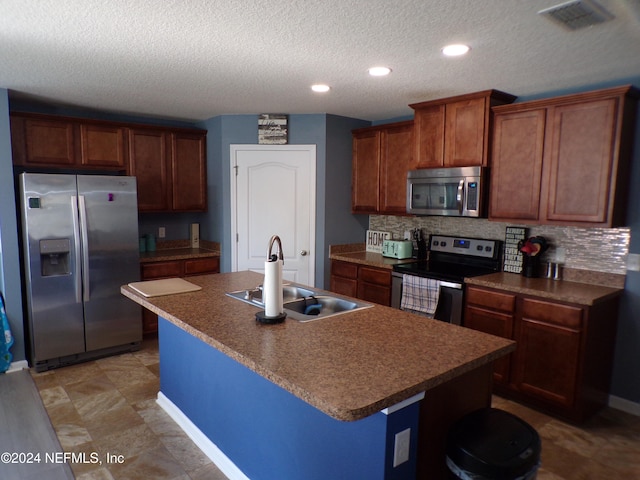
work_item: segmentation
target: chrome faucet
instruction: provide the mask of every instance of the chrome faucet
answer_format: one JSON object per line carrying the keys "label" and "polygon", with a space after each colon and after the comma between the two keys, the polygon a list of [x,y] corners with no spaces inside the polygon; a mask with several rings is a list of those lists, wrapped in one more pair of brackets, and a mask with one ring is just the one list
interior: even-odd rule
{"label": "chrome faucet", "polygon": [[[282,246],[279,236],[273,235],[270,240],[269,243],[267,256],[267,260],[270,261],[282,260],[284,264],[284,260]],[[277,254],[272,254],[273,245],[277,242]]]}

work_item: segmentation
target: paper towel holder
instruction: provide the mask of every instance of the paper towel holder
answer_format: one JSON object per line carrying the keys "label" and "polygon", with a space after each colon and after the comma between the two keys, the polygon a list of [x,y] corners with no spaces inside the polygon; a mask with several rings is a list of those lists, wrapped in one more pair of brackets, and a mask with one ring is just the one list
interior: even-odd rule
{"label": "paper towel holder", "polygon": [[[281,260],[284,265],[284,259],[281,241],[278,235],[273,235],[269,242],[267,254],[267,262],[275,262]],[[265,324],[274,324],[281,323],[286,319],[287,313],[283,312],[275,316],[267,316],[264,310],[256,313],[256,321]],[[276,254],[272,253],[275,242],[277,245]]]}

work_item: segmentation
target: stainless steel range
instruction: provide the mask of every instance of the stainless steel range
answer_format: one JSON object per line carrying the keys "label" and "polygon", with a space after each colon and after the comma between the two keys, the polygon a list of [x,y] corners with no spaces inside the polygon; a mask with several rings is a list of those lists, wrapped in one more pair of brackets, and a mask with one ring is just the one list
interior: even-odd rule
{"label": "stainless steel range", "polygon": [[[431,235],[428,247],[429,251],[428,260],[395,265],[393,271],[392,306],[455,324],[462,325],[463,291],[464,278],[483,275],[500,271],[503,242],[499,240],[484,239],[439,235]],[[433,306],[421,308],[429,303]]]}

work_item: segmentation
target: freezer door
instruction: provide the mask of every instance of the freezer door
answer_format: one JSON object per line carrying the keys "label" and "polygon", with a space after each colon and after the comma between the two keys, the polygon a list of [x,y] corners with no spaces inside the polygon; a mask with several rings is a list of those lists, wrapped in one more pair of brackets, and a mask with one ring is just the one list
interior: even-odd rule
{"label": "freezer door", "polygon": [[79,257],[81,253],[75,228],[78,221],[77,208],[76,177],[72,175],[25,174],[20,175],[22,226],[28,318],[31,347],[31,356],[34,363],[46,360],[85,352],[85,342]]}
{"label": "freezer door", "polygon": [[137,198],[135,177],[82,175],[77,177],[80,225],[80,234],[86,256],[83,260],[83,292],[85,315],[86,349],[90,351],[140,341],[142,337],[141,308],[123,296],[119,291],[122,285],[139,280],[139,255]]}

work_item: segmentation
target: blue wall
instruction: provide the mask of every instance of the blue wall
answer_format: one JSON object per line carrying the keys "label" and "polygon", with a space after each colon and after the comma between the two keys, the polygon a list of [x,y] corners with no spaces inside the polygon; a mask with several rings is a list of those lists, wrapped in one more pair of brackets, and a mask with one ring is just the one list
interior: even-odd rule
{"label": "blue wall", "polygon": [[15,361],[26,360],[24,338],[22,303],[22,294],[18,248],[18,233],[16,209],[10,133],[8,91],[0,88],[0,290],[4,296],[7,315],[15,342],[11,350]]}
{"label": "blue wall", "polygon": [[[289,115],[289,144],[316,144],[317,167],[316,190],[316,286],[321,287],[328,285],[329,270],[328,249],[330,243],[347,243],[362,242],[368,223],[368,217],[356,218],[350,214],[351,202],[351,129],[369,125],[369,122],[324,114]],[[207,145],[207,164],[209,188],[209,211],[206,216],[208,238],[201,232],[201,237],[220,242],[222,251],[221,268],[223,272],[231,270],[231,237],[230,158],[230,144],[257,144],[257,115],[229,115],[211,118],[197,126],[208,130]]]}

